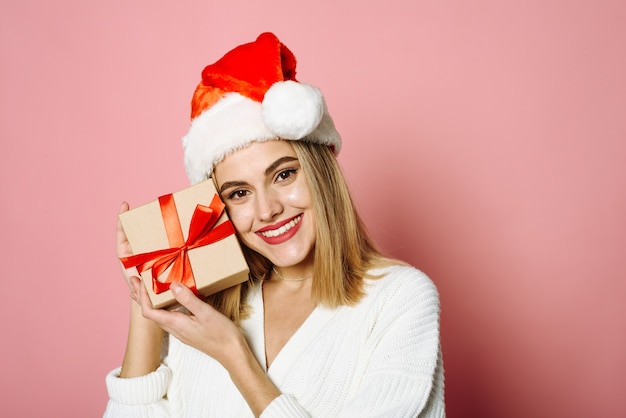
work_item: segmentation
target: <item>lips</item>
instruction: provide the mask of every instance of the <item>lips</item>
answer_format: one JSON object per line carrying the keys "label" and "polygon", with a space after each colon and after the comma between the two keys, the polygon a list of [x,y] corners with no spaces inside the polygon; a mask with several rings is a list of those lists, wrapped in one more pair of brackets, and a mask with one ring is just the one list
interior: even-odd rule
{"label": "lips", "polygon": [[257,234],[266,242],[272,244],[277,244],[285,241],[291,238],[297,231],[304,214],[300,214],[292,218],[283,222],[271,226],[265,227],[257,231]]}

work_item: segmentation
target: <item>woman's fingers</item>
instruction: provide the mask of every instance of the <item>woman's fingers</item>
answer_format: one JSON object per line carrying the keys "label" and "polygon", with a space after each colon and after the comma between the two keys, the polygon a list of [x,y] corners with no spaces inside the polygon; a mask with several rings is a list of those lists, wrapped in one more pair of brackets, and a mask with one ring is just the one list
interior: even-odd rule
{"label": "woman's fingers", "polygon": [[143,282],[137,277],[132,277],[131,282],[134,290],[131,294],[131,298],[133,298],[141,305],[142,311],[142,315],[146,318],[151,320],[157,324],[167,332],[171,332],[181,325],[178,321],[189,316],[184,313],[162,309],[155,309],[153,306],[147,290]]}
{"label": "woman's fingers", "polygon": [[[129,243],[124,230],[120,221],[118,217],[116,228],[116,233],[117,253],[118,257],[122,257],[127,256],[132,254]],[[129,205],[127,202],[123,202],[118,213],[119,214],[123,213],[129,210]]]}
{"label": "woman's fingers", "polygon": [[178,303],[190,313],[185,313],[178,310],[154,309],[145,286],[137,277],[133,277],[132,282],[137,300],[141,307],[141,313],[144,318],[150,320],[166,332],[172,335],[184,343],[202,351],[221,362],[228,361],[233,352],[231,344],[236,343],[241,340],[241,332],[234,323],[199,298],[187,287],[179,283],[173,283],[170,288]]}
{"label": "woman's fingers", "polygon": [[176,282],[171,284],[170,289],[178,302],[185,308],[194,316],[199,316],[207,309],[207,304],[200,299],[187,287],[179,283]]}
{"label": "woman's fingers", "polygon": [[[132,251],[126,235],[118,216],[116,228],[116,252],[118,258],[125,257],[132,255]],[[135,266],[127,269],[121,264],[122,271],[132,291],[133,287],[130,278],[135,275],[139,274]],[[122,204],[118,213],[120,214],[125,212],[129,210],[129,205],[125,200]]]}
{"label": "woman's fingers", "polygon": [[143,284],[140,279],[136,276],[133,276],[129,277],[129,283],[131,291],[130,292],[130,296],[133,300],[141,305],[140,292],[142,286],[143,288]]}

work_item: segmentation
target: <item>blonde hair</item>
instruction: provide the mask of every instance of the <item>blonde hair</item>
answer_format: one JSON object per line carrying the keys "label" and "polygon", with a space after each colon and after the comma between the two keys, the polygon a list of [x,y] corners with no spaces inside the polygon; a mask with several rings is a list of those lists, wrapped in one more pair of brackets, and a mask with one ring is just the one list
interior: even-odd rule
{"label": "blonde hair", "polygon": [[[301,141],[290,141],[299,160],[308,185],[316,216],[316,240],[314,254],[314,267],[312,289],[312,298],[318,303],[331,307],[357,304],[364,295],[364,279],[381,277],[368,274],[369,269],[402,262],[384,257],[378,249],[368,233],[357,211],[340,167],[329,146]],[[251,280],[207,298],[207,302],[237,323],[247,315],[247,307],[244,302],[253,279],[263,280],[269,278],[272,264],[268,259],[242,244],[242,248],[250,269]]]}

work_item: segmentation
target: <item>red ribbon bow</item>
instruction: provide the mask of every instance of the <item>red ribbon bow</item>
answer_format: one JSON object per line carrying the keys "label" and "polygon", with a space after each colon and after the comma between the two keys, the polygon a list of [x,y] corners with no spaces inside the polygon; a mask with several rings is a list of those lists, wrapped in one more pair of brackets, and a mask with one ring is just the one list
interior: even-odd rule
{"label": "red ribbon bow", "polygon": [[[192,216],[187,240],[184,239],[174,199],[172,193],[158,198],[170,248],[119,258],[125,268],[136,267],[140,273],[152,268],[152,281],[154,293],[158,294],[168,290],[172,282],[181,282],[198,294],[195,281],[188,254],[189,250],[216,242],[235,233],[232,223],[228,220],[215,227],[215,225],[224,210],[224,205],[216,193],[210,206],[197,205]],[[157,279],[171,264],[172,268],[166,279],[163,283]]]}

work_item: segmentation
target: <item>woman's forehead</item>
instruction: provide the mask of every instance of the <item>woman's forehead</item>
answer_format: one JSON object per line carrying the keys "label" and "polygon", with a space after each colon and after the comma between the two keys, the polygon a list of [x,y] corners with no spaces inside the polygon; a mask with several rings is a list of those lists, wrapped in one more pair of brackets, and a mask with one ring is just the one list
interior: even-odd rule
{"label": "woman's forehead", "polygon": [[261,142],[253,142],[245,147],[231,153],[215,166],[214,171],[217,180],[221,182],[226,181],[226,177],[239,176],[246,174],[263,174],[267,168],[278,159],[287,156],[297,157],[297,156],[290,141],[282,140],[272,140]]}

